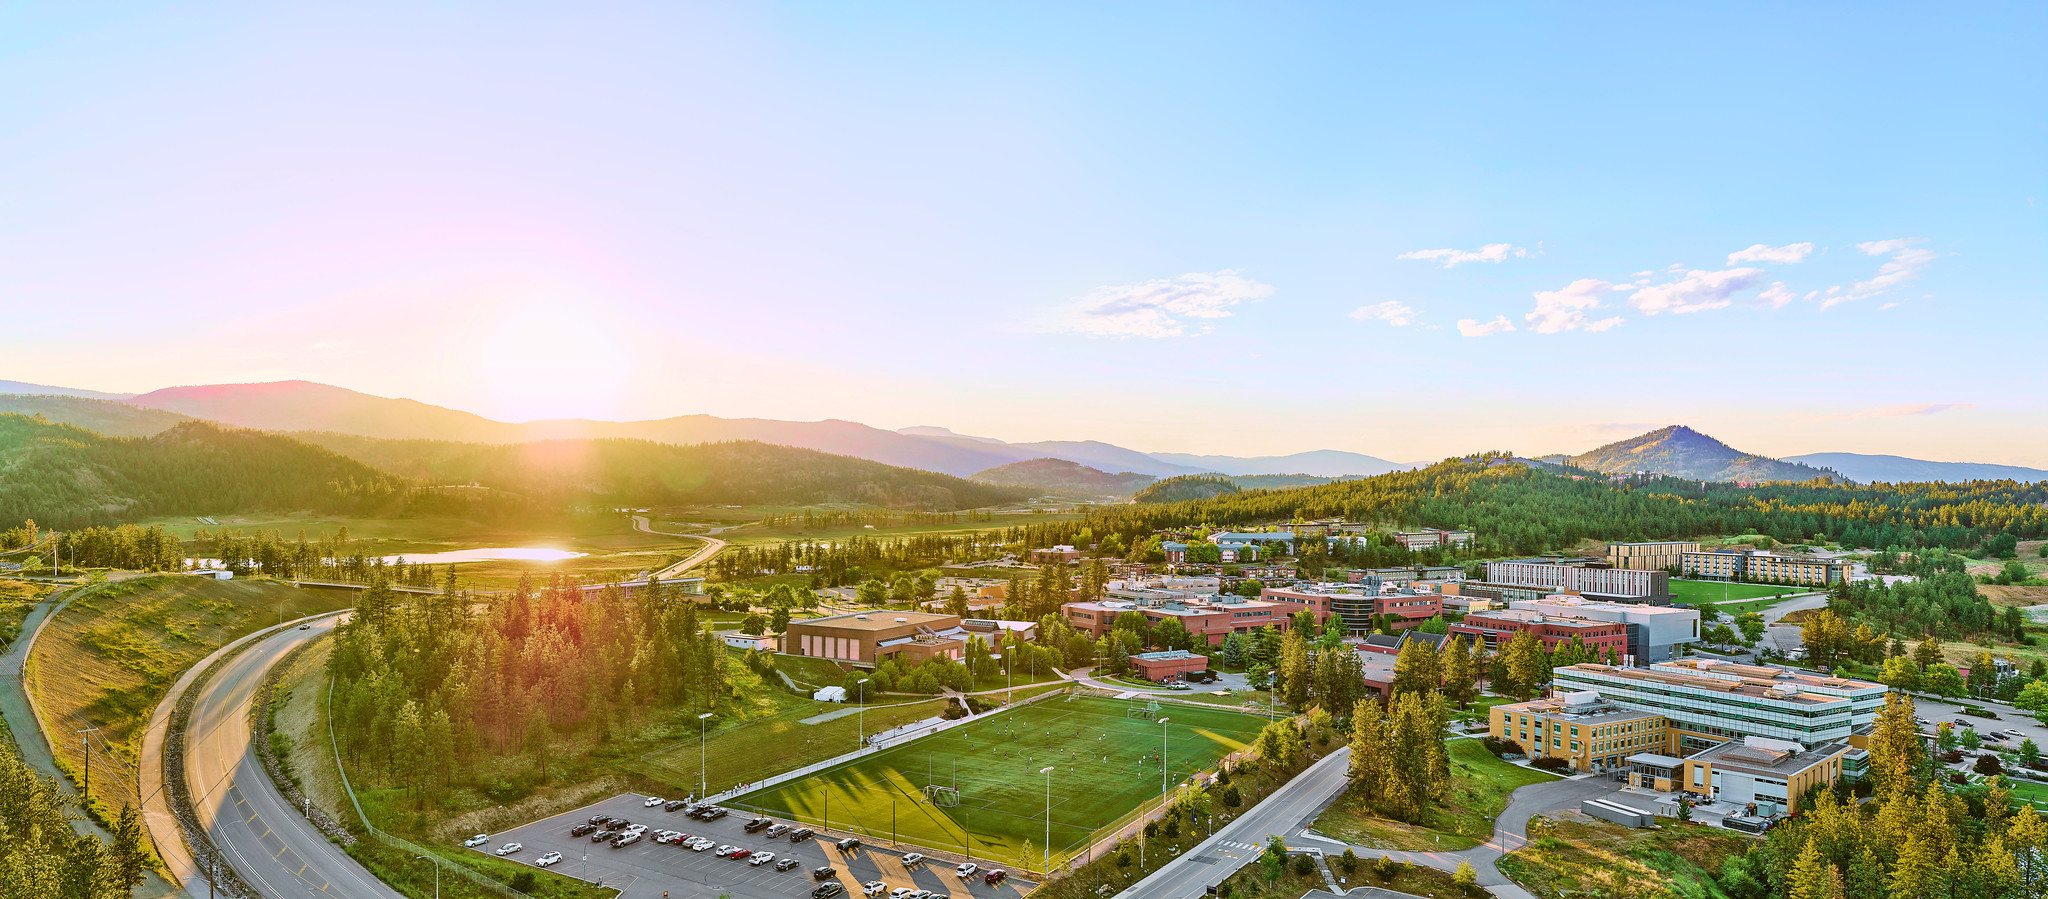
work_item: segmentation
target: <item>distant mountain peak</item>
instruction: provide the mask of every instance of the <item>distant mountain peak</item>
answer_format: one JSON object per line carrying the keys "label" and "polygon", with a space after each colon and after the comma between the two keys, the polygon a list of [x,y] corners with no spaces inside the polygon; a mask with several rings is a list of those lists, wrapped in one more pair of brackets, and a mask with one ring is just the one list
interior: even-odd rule
{"label": "distant mountain peak", "polygon": [[1617,441],[1565,460],[1576,467],[1613,474],[1644,472],[1711,481],[1803,481],[1826,476],[1841,477],[1833,471],[1742,452],[1715,438],[1684,425],[1670,425],[1641,435]]}

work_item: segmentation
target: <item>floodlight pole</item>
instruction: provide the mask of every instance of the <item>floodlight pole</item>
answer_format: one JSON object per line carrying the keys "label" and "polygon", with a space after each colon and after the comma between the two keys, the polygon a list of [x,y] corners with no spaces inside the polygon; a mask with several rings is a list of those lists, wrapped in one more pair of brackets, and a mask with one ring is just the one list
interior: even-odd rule
{"label": "floodlight pole", "polygon": [[866,746],[866,741],[864,729],[864,686],[870,679],[858,679],[857,684],[857,750]]}
{"label": "floodlight pole", "polygon": [[706,797],[708,785],[707,778],[707,755],[706,744],[708,724],[706,720],[714,714],[707,712],[699,715],[700,725],[700,789],[697,799],[702,802]]}
{"label": "floodlight pole", "polygon": [[1162,801],[1164,801],[1169,788],[1166,753],[1167,753],[1167,726],[1170,718],[1163,717],[1157,720],[1162,727]]}
{"label": "floodlight pole", "polygon": [[1045,831],[1044,860],[1041,876],[1050,879],[1049,849],[1050,843],[1050,794],[1049,790],[1050,774],[1054,771],[1056,766],[1049,766],[1042,769],[1040,773],[1045,775]]}

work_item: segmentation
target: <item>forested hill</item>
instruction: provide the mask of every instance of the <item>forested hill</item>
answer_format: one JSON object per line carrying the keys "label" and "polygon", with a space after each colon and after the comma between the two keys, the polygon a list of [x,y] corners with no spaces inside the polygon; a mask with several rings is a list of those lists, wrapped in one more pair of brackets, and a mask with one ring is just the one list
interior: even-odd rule
{"label": "forested hill", "polygon": [[[1453,459],[1423,469],[1287,490],[1255,490],[1178,503],[1129,505],[1099,510],[1071,527],[1091,529],[1097,537],[1116,531],[1128,539],[1171,526],[1239,526],[1331,517],[1412,526],[1461,527],[1476,530],[1482,553],[1517,554],[1567,548],[1584,539],[1619,540],[1692,539],[1700,536],[1762,533],[1795,544],[1821,535],[1860,547],[1973,546],[1989,534],[2003,532],[2030,539],[2048,532],[2048,484],[1988,481],[1959,484],[1856,485],[1839,483],[1773,484],[1747,488],[1665,477],[1633,478],[1620,483],[1539,471],[1502,454]],[[1060,543],[1062,535],[1048,533],[1043,537]]]}
{"label": "forested hill", "polygon": [[773,504],[860,503],[892,507],[945,511],[1006,503],[1025,498],[1026,491],[806,449],[743,440],[682,446],[631,439],[579,439],[500,445],[421,440],[387,440],[332,433],[298,433],[293,436],[426,485],[476,485],[518,493],[542,502]]}
{"label": "forested hill", "polygon": [[1771,481],[1805,481],[1821,477],[1841,477],[1832,471],[1738,451],[1716,439],[1684,426],[1670,426],[1625,440],[1618,441],[1562,461],[1578,468],[1612,474],[1632,474],[1641,472],[1710,481],[1766,482]]}
{"label": "forested hill", "polygon": [[122,437],[148,436],[160,433],[191,418],[171,411],[138,407],[117,401],[76,396],[0,394],[0,413],[17,413],[30,416],[40,415],[53,422],[76,425],[103,435]]}
{"label": "forested hill", "polygon": [[1138,503],[1173,503],[1191,500],[1208,499],[1237,492],[1241,489],[1232,480],[1216,475],[1187,475],[1166,479],[1154,484],[1139,492],[1133,499]]}
{"label": "forested hill", "polygon": [[1037,458],[1008,464],[984,470],[973,475],[971,479],[980,483],[1026,488],[1034,491],[1089,496],[1128,496],[1157,480],[1152,475],[1132,472],[1114,474],[1067,460],[1054,458]]}
{"label": "forested hill", "polygon": [[110,437],[74,426],[11,413],[0,415],[0,523],[33,519],[45,527],[72,528],[166,515],[208,515],[260,510],[307,510],[336,513],[386,511],[404,501],[405,481],[338,454],[283,437],[189,420],[150,437]]}

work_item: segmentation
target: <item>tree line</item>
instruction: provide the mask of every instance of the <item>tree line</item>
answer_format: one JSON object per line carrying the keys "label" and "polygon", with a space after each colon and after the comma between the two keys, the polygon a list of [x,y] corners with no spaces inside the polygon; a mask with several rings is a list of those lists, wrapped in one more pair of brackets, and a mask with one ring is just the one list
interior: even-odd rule
{"label": "tree line", "polygon": [[112,844],[92,835],[75,833],[71,823],[83,817],[74,798],[63,793],[53,781],[42,777],[17,755],[10,741],[0,739],[0,895],[32,899],[125,899],[145,878],[147,857],[140,817],[132,807],[124,806],[112,827]]}

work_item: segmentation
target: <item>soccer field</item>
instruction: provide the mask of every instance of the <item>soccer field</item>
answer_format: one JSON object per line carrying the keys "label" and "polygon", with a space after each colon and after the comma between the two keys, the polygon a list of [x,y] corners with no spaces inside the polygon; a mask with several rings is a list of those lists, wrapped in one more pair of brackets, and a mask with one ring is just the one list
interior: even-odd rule
{"label": "soccer field", "polygon": [[[1162,792],[1162,727],[1156,719],[1164,716],[1165,776],[1176,784],[1253,741],[1267,721],[1235,710],[1168,704],[1155,715],[1131,717],[1139,702],[1092,697],[1048,700],[1001,713],[823,771],[803,779],[739,797],[728,805],[778,817],[1036,869],[1041,865],[1046,836],[1047,778],[1039,772],[1050,765],[1051,845],[1054,857],[1083,845],[1094,832]],[[927,798],[926,786],[957,789],[957,805],[942,794],[936,803]]]}
{"label": "soccer field", "polygon": [[[1773,599],[1779,596],[1811,592],[1813,588],[1740,583],[1730,583],[1671,579],[1669,584],[1675,603],[1688,605],[1702,602],[1727,603],[1732,607],[1737,602],[1764,599]],[[1767,602],[1760,605],[1765,606],[1775,604]],[[1746,608],[1741,611],[1754,610]]]}

